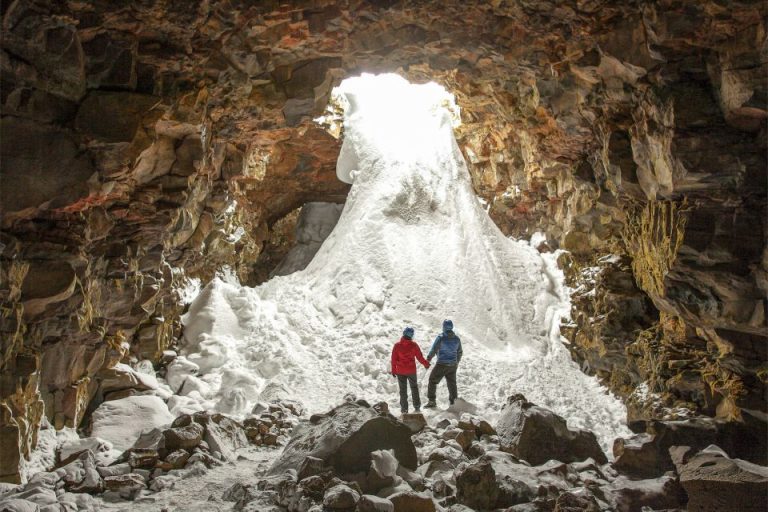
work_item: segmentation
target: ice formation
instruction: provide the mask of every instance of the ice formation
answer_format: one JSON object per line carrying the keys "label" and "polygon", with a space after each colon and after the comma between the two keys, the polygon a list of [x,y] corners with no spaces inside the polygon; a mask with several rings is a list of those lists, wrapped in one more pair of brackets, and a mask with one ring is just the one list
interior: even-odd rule
{"label": "ice formation", "polygon": [[[415,339],[426,353],[444,318],[452,318],[464,344],[464,357],[459,370],[459,394],[491,416],[511,393],[524,393],[528,399],[567,418],[570,425],[594,430],[605,447],[617,436],[627,434],[624,406],[593,379],[581,373],[561,343],[558,324],[570,306],[553,256],[541,255],[527,243],[505,238],[480,205],[472,189],[468,170],[453,135],[451,96],[436,84],[414,85],[395,75],[364,76],[345,80],[340,89],[348,103],[344,120],[345,134],[337,170],[339,178],[354,183],[338,223],[306,269],[250,288],[216,278],[193,302],[184,320],[186,344],[175,375],[169,368],[170,385],[189,398],[182,406],[214,408],[234,415],[246,413],[258,400],[284,395],[301,401],[313,412],[335,405],[345,393],[397,404],[396,381],[388,373],[391,347],[407,324],[417,329]],[[424,395],[426,374],[419,370]],[[446,397],[441,387],[438,402]]]}

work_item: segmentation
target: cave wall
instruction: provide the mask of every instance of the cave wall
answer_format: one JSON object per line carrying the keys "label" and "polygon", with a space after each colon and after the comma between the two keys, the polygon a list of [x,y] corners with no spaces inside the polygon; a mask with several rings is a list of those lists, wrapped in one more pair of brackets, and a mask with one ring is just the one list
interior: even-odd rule
{"label": "cave wall", "polygon": [[596,0],[366,1],[107,1],[17,0],[2,3],[1,238],[0,480],[16,480],[20,461],[33,448],[42,416],[58,426],[79,426],[96,396],[105,369],[118,360],[155,359],[177,338],[182,305],[177,290],[190,276],[207,280],[223,265],[230,265],[247,284],[264,279],[291,242],[285,230],[296,209],[308,201],[343,202],[348,188],[334,177],[339,141],[311,120],[323,112],[334,84],[361,71],[396,71],[415,81],[436,80],[456,94],[463,122],[456,135],[468,161],[477,194],[489,202],[489,214],[504,232],[518,237],[546,231],[550,244],[571,251],[562,261],[574,293],[572,320],[563,328],[575,358],[629,402],[631,419],[666,417],[691,411],[737,419],[746,411],[766,411],[766,270],[766,126],[767,108],[766,7],[762,2],[706,1],[609,2]]}

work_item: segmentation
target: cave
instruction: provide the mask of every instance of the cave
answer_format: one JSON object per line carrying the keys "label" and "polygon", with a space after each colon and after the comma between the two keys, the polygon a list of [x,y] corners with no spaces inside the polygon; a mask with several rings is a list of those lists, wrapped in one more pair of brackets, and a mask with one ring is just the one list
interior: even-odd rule
{"label": "cave", "polygon": [[[423,1],[324,0],[191,2],[143,0],[137,2],[18,0],[2,3],[0,167],[0,506],[50,505],[90,511],[125,501],[178,500],[188,470],[203,484],[225,459],[250,476],[224,493],[236,507],[264,510],[360,509],[384,499],[397,511],[440,506],[447,510],[638,510],[642,509],[762,510],[768,501],[768,195],[768,72],[765,55],[767,7],[761,2],[714,1],[612,2],[585,0]],[[426,353],[444,318],[453,319],[466,347],[457,373],[461,405],[424,411],[416,440],[420,481],[401,457],[402,445],[375,447],[368,477],[343,474],[339,451],[322,471],[296,467],[319,491],[295,474],[288,499],[247,465],[293,458],[306,430],[364,418],[398,440],[398,428],[421,420],[386,412],[397,407],[397,380],[389,376],[390,350],[408,324]],[[378,155],[396,170],[410,141],[420,173],[399,175],[362,205],[361,174],[343,172],[359,127],[349,84],[367,77],[392,77],[367,107],[375,121],[389,120],[401,155]],[[541,483],[543,437],[507,436],[510,415],[551,426],[564,446],[596,438],[590,469],[573,452],[552,454],[574,477],[559,487]],[[433,87],[442,91],[427,110],[449,117],[416,131],[421,106],[403,107],[397,101]],[[276,378],[281,369],[301,363],[329,376],[302,382]],[[434,163],[421,153],[445,143],[439,165],[453,169],[450,182],[421,171]],[[301,296],[330,321],[286,313]],[[353,249],[350,239],[372,248],[358,259],[331,252],[331,245]],[[362,370],[346,370],[358,343],[371,359]],[[350,344],[333,354],[306,336]],[[123,403],[135,408],[135,422],[116,423]],[[197,426],[202,433],[194,447],[176,439]],[[224,318],[236,318],[253,332],[227,330]],[[348,449],[380,437],[362,429]],[[375,169],[378,160],[355,153],[353,163]],[[474,283],[483,293],[468,296],[455,282]],[[447,137],[439,143],[420,137],[433,128]],[[236,353],[210,341],[236,338]],[[173,506],[208,500],[199,492]],[[511,493],[509,477],[531,491]],[[564,379],[560,394],[546,372]],[[551,356],[547,367],[535,354],[539,348]],[[430,374],[418,372],[423,395]],[[311,293],[333,294],[333,305]]]}

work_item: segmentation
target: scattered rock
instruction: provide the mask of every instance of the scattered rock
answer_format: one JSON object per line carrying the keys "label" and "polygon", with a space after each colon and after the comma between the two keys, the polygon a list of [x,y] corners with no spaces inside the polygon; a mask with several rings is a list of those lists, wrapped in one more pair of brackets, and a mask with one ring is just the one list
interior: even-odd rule
{"label": "scattered rock", "polygon": [[412,491],[406,491],[404,492],[399,492],[389,496],[389,499],[394,506],[394,512],[435,512],[436,508],[435,503],[432,498],[425,494]]}

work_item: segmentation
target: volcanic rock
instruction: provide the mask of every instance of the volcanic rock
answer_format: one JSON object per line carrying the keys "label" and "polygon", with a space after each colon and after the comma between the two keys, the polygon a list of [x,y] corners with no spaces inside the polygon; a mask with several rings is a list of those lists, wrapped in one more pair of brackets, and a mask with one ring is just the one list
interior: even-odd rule
{"label": "volcanic rock", "polygon": [[292,437],[281,455],[270,468],[269,474],[278,475],[289,469],[297,470],[308,455],[322,460],[339,474],[344,474],[367,471],[371,463],[371,452],[378,450],[392,450],[399,463],[407,468],[415,469],[417,465],[416,451],[410,437],[412,433],[407,426],[392,417],[380,416],[373,408],[353,402],[347,402],[332,410],[315,424],[303,423],[296,427]]}
{"label": "volcanic rock", "polygon": [[537,465],[553,459],[563,462],[581,461],[590,457],[601,463],[607,462],[607,458],[600,447],[594,434],[584,430],[573,430],[568,428],[564,419],[550,411],[527,401],[524,396],[518,394],[508,398],[507,403],[503,408],[496,428],[502,450],[507,451],[532,464]]}

